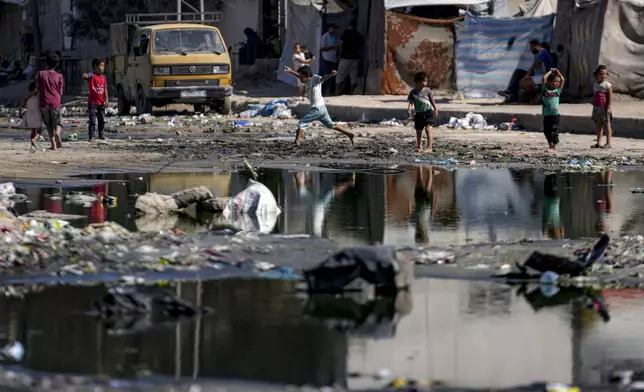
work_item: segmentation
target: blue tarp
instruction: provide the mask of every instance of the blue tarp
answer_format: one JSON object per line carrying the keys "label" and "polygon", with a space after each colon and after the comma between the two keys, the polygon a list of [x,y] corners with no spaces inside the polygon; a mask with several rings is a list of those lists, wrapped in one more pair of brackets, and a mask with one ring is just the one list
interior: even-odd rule
{"label": "blue tarp", "polygon": [[531,18],[504,18],[478,17],[468,13],[457,37],[456,50],[456,73],[457,89],[469,98],[496,96],[496,91],[505,90],[514,70],[518,68],[528,69],[533,61],[533,56],[529,50],[529,40],[534,39],[550,42],[552,36],[555,14]]}

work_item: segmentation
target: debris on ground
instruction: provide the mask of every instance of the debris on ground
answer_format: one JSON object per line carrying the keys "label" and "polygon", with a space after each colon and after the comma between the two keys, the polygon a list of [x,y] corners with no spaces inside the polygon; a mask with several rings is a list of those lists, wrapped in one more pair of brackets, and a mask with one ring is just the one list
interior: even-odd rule
{"label": "debris on ground", "polygon": [[395,295],[398,291],[408,289],[411,285],[414,278],[413,261],[396,252],[395,247],[385,246],[370,246],[366,247],[346,248],[330,256],[316,267],[304,271],[304,276],[310,293],[339,293],[356,290],[363,291],[368,287],[373,287],[374,295]]}
{"label": "debris on ground", "polygon": [[148,192],[138,197],[135,206],[136,214],[143,215],[168,215],[177,213],[193,204],[201,203],[213,198],[212,193],[204,186],[192,188],[180,191],[168,196],[152,192]]}
{"label": "debris on ground", "polygon": [[504,279],[511,283],[516,282],[540,280],[542,284],[553,285],[559,284],[560,276],[578,277],[586,274],[594,264],[598,264],[602,262],[606,251],[610,243],[610,237],[604,234],[599,239],[592,248],[582,253],[575,259],[534,251],[524,263],[516,263],[516,270],[510,270],[494,276]]}
{"label": "debris on ground", "polygon": [[496,126],[488,125],[483,115],[476,113],[470,112],[465,117],[458,119],[460,118],[451,117],[446,127],[452,129],[463,129],[486,130],[494,130],[498,128]]}
{"label": "debris on ground", "polygon": [[245,189],[229,200],[223,211],[223,216],[231,224],[243,231],[254,231],[262,233],[271,233],[276,224],[277,217],[282,213],[273,194],[265,185],[250,178]]}
{"label": "debris on ground", "polygon": [[247,109],[237,114],[241,118],[266,117],[280,119],[289,119],[294,118],[294,116],[288,107],[289,101],[285,99],[271,101],[265,104],[248,104]]}

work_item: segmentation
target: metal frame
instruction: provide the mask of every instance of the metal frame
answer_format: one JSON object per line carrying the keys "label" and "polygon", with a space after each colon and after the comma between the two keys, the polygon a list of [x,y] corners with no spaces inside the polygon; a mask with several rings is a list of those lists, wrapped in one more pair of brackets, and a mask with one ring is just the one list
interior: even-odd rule
{"label": "metal frame", "polygon": [[126,23],[141,26],[148,26],[160,24],[175,23],[195,23],[200,24],[213,25],[221,21],[221,12],[194,12],[186,13],[179,12],[175,13],[153,13],[131,14],[126,14]]}

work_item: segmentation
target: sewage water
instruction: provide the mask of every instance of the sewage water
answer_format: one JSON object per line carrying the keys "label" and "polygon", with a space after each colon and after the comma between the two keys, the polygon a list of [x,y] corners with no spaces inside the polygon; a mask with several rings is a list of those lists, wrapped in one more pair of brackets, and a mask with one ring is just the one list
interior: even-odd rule
{"label": "sewage water", "polygon": [[536,288],[529,288],[524,295],[512,287],[471,281],[418,279],[409,293],[399,294],[397,299],[362,302],[355,298],[322,297],[309,298],[295,292],[295,282],[256,279],[184,283],[168,288],[180,292],[183,298],[211,308],[214,313],[186,322],[159,326],[138,334],[112,334],[109,326],[83,313],[105,294],[105,287],[52,286],[27,295],[24,299],[0,298],[0,337],[22,341],[26,353],[19,366],[27,370],[68,374],[72,373],[104,378],[134,379],[138,377],[217,379],[237,379],[295,385],[338,385],[353,389],[384,387],[394,377],[405,377],[423,381],[439,381],[451,387],[494,388],[514,387],[542,381],[573,383],[580,385],[605,385],[612,370],[644,366],[644,341],[639,337],[644,323],[635,315],[644,310],[644,291],[605,290],[602,294],[611,311],[611,320],[605,323],[580,300],[582,294],[561,291],[553,297],[546,297]]}
{"label": "sewage water", "polygon": [[[547,174],[541,171],[500,169],[461,169],[449,171],[437,166],[412,166],[393,169],[379,169],[357,166],[353,169],[333,170],[311,166],[307,170],[261,169],[261,181],[271,189],[283,211],[275,223],[273,233],[304,234],[332,239],[342,245],[377,243],[401,245],[427,244],[444,245],[528,239],[551,239],[593,237],[602,232],[619,235],[644,232],[644,210],[641,203],[642,195],[632,194],[628,189],[644,185],[644,172],[616,172]],[[20,213],[44,209],[49,211],[83,215],[87,218],[72,222],[78,226],[112,219],[130,230],[154,230],[176,227],[188,232],[206,228],[213,219],[212,215],[191,212],[190,217],[136,218],[134,212],[135,195],[147,192],[170,193],[194,186],[205,185],[217,196],[231,196],[242,190],[247,180],[237,173],[146,173],[86,175],[86,179],[106,183],[90,187],[78,181],[74,187],[17,181],[16,186],[29,197],[28,203],[18,203],[15,208]],[[64,196],[73,191],[103,192],[118,198],[118,207],[104,207],[98,202],[85,206],[69,203]]]}

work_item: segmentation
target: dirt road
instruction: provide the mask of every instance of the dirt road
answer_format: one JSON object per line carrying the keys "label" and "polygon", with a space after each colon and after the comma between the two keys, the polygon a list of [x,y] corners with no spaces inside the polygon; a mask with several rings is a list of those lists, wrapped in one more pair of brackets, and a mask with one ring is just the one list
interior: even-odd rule
{"label": "dirt road", "polygon": [[383,164],[418,163],[446,164],[449,158],[457,159],[459,165],[506,166],[541,166],[552,170],[563,169],[589,169],[590,164],[600,166],[626,166],[632,168],[643,164],[644,141],[616,137],[610,150],[590,149],[594,137],[583,135],[562,134],[560,147],[555,155],[547,150],[543,136],[535,132],[497,131],[470,131],[439,128],[434,130],[435,142],[433,154],[417,153],[415,147],[415,136],[408,127],[360,127],[353,130],[357,135],[355,148],[351,146],[345,137],[329,130],[310,129],[300,148],[293,145],[294,121],[287,121],[281,129],[255,127],[234,129],[221,127],[217,133],[203,133],[209,129],[138,128],[135,132],[109,134],[110,141],[89,143],[85,140],[69,142],[59,151],[47,151],[47,142],[41,142],[37,154],[28,153],[29,145],[23,131],[0,129],[0,148],[4,153],[0,176],[6,178],[54,178],[71,174],[118,169],[126,171],[154,171],[161,166],[172,162],[204,160],[223,167],[247,157],[257,164],[267,165],[281,163],[343,162]]}

